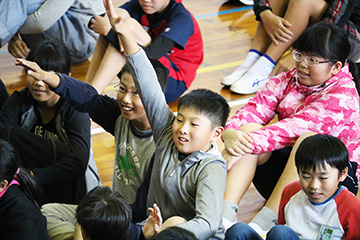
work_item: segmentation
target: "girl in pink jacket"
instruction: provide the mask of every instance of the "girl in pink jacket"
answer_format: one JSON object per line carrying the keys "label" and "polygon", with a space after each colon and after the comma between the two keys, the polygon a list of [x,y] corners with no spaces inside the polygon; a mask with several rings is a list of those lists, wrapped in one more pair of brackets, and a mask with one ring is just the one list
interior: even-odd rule
{"label": "girl in pink jacket", "polygon": [[[296,67],[273,78],[241,109],[228,121],[223,137],[225,148],[223,155],[228,162],[228,169],[227,186],[224,198],[224,221],[234,222],[238,205],[243,195],[252,181],[259,192],[267,201],[265,206],[249,225],[260,231],[269,229],[273,226],[272,221],[276,220],[278,207],[282,189],[288,183],[298,179],[291,151],[292,147],[299,137],[310,132],[332,135],[343,141],[348,149],[350,157],[348,178],[342,183],[357,195],[357,180],[360,176],[360,168],[356,167],[360,159],[360,122],[359,95],[356,87],[358,79],[355,63],[346,60],[352,48],[346,36],[342,29],[331,23],[321,22],[306,30],[293,45],[293,56],[296,63]],[[277,115],[278,121],[268,124]]]}

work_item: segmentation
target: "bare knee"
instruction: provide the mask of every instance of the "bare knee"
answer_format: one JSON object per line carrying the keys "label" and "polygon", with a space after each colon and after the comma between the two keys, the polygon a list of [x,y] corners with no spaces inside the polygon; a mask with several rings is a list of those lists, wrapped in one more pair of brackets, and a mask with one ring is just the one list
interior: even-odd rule
{"label": "bare knee", "polygon": [[163,224],[161,228],[161,230],[163,230],[170,227],[183,223],[187,222],[186,219],[183,218],[179,216],[175,216],[168,218]]}
{"label": "bare knee", "polygon": [[320,21],[321,16],[322,17],[328,6],[327,2],[324,0],[314,0],[310,1],[306,0],[290,0],[289,4],[288,9],[293,9],[294,11],[292,12],[298,12],[301,8],[301,12],[306,13],[307,13],[308,17],[309,17],[309,21],[311,24]]}

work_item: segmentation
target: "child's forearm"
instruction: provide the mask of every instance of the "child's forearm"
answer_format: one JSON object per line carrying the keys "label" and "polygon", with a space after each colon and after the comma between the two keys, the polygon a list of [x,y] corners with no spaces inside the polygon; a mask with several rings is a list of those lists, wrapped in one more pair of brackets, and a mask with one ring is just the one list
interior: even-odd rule
{"label": "child's forearm", "polygon": [[55,88],[53,89],[57,88],[60,84],[60,80],[61,81],[59,76],[56,74],[48,73],[48,78],[47,78],[43,81],[48,84],[50,88]]}
{"label": "child's forearm", "polygon": [[27,68],[26,73],[37,81],[42,81],[47,84],[52,88],[57,88],[60,84],[60,77],[53,72],[47,72],[43,70],[34,62],[28,61],[24,59],[17,58],[16,61],[18,62],[14,63],[19,66],[23,66],[23,67]]}

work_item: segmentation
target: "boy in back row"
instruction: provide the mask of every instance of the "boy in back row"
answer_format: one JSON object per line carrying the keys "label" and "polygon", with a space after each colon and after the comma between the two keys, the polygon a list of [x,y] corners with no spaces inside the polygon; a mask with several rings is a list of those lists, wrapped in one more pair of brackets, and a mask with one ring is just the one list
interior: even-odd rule
{"label": "boy in back row", "polygon": [[[222,204],[226,181],[226,163],[217,148],[216,141],[221,137],[225,123],[229,113],[229,106],[224,98],[217,94],[208,90],[200,89],[191,92],[180,99],[178,105],[178,113],[176,117],[168,107],[165,98],[157,81],[157,76],[144,51],[140,48],[128,27],[126,19],[117,18],[111,0],[106,1],[108,15],[114,31],[118,33],[125,52],[127,61],[132,67],[132,74],[137,92],[140,96],[147,114],[153,134],[156,148],[155,153],[154,165],[151,177],[148,199],[148,207],[156,203],[162,211],[162,217],[165,221],[174,216],[182,217],[186,222],[176,225],[193,233],[199,239],[224,239],[224,230],[221,221]],[[28,73],[38,80],[46,82],[51,87],[57,88],[60,83],[60,76],[33,71]],[[21,60],[24,65],[29,64]],[[31,70],[36,70],[29,66]]]}

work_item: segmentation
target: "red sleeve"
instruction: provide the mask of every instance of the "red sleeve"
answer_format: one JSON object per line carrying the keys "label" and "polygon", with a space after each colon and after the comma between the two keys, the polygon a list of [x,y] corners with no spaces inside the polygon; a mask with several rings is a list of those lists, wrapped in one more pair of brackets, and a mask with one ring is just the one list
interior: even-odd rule
{"label": "red sleeve", "polygon": [[278,221],[277,223],[278,225],[282,225],[286,224],[284,211],[285,207],[293,195],[294,195],[301,190],[301,186],[298,180],[294,182],[289,184],[283,189],[279,207],[278,217]]}
{"label": "red sleeve", "polygon": [[344,230],[343,240],[346,240],[360,239],[360,230],[359,226],[360,220],[360,200],[350,192],[346,189],[343,189],[340,193],[335,199],[336,204],[340,222]]}

